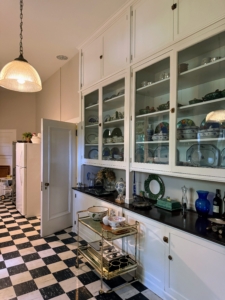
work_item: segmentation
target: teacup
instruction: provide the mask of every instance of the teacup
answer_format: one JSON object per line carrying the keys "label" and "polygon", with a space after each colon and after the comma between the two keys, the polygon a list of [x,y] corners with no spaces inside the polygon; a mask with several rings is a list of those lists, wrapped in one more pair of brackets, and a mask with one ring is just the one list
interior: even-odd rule
{"label": "teacup", "polygon": [[113,142],[116,143],[118,142],[118,137],[116,136],[115,135],[112,139]]}
{"label": "teacup", "polygon": [[108,143],[112,143],[112,138],[107,138],[106,141]]}
{"label": "teacup", "polygon": [[125,139],[121,136],[119,137],[117,137],[117,142],[123,142],[124,140]]}

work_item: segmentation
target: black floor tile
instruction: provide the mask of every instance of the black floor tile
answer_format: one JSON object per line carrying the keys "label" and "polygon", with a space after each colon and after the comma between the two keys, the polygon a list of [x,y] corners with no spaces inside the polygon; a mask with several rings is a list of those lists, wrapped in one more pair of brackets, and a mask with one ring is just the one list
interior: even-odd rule
{"label": "black floor tile", "polygon": [[26,243],[18,244],[16,246],[18,250],[19,250],[32,247],[34,246],[29,242],[24,242]]}
{"label": "black floor tile", "polygon": [[32,223],[30,221],[30,223],[33,227],[38,226],[42,225],[41,224],[40,222]]}
{"label": "black floor tile", "polygon": [[5,262],[4,261],[0,261],[0,270],[6,268]]}
{"label": "black floor tile", "polygon": [[37,252],[42,251],[47,249],[51,249],[51,248],[46,242],[45,244],[37,245],[39,246],[34,246],[34,247]]}
{"label": "black floor tile", "polygon": [[58,241],[59,239],[59,238],[55,236],[50,236],[52,237],[48,237],[44,238],[47,243],[54,242],[54,241]]}
{"label": "black floor tile", "polygon": [[8,236],[9,236],[11,235],[7,232],[2,232],[4,233],[0,233],[0,238]]}
{"label": "black floor tile", "polygon": [[25,233],[26,232],[35,231],[35,228],[33,227],[28,227],[21,230]]}
{"label": "black floor tile", "polygon": [[67,233],[65,230],[62,230],[54,233],[55,235],[59,235]]}
{"label": "black floor tile", "polygon": [[0,243],[0,249],[6,247],[8,247],[14,245],[14,242],[12,241],[8,241]]}
{"label": "black floor tile", "polygon": [[112,293],[105,293],[97,295],[96,298],[98,300],[122,300],[122,298],[118,296],[115,292],[110,292]]}
{"label": "black floor tile", "polygon": [[19,251],[14,251],[12,252],[7,253],[3,254],[2,255],[4,260],[6,260],[14,258],[21,256],[20,255]]}
{"label": "black floor tile", "polygon": [[76,242],[76,240],[75,239],[71,237],[72,238],[69,238],[61,240],[64,244],[71,244]]}
{"label": "black floor tile", "polygon": [[85,240],[82,240],[78,242],[80,243],[80,244],[84,246],[88,244],[87,243]]}
{"label": "black floor tile", "polygon": [[18,234],[14,235],[11,236],[13,240],[14,240],[26,237],[27,236],[23,233]]}
{"label": "black floor tile", "polygon": [[60,253],[65,252],[71,250],[65,245],[63,246],[61,246],[53,248],[53,249],[56,253]]}
{"label": "black floor tile", "polygon": [[140,292],[141,292],[147,289],[148,288],[141,283],[142,282],[137,281],[131,284],[131,285],[135,288]]}
{"label": "black floor tile", "polygon": [[41,258],[40,257],[38,254],[39,253],[33,253],[31,254],[30,254],[23,256],[22,257],[25,263],[31,261]]}
{"label": "black floor tile", "polygon": [[33,279],[39,278],[39,277],[47,275],[51,273],[47,266],[42,266],[44,267],[40,267],[35,269],[30,270],[30,273]]}
{"label": "black floor tile", "polygon": [[72,232],[67,233],[73,237],[78,235],[77,234],[73,232]]}
{"label": "black floor tile", "polygon": [[83,300],[87,300],[93,297],[93,296],[84,285],[83,287],[81,287],[75,290],[68,293],[67,294],[68,298],[72,300],[76,299]]}
{"label": "black floor tile", "polygon": [[90,263],[89,262],[85,262],[85,263],[91,270],[95,270],[94,269]]}
{"label": "black floor tile", "polygon": [[[74,258],[71,258],[64,260],[64,263],[69,267],[75,266],[77,262],[77,258],[76,257],[72,257]],[[79,264],[83,263],[82,260],[78,259]]]}
{"label": "black floor tile", "polygon": [[32,217],[28,217],[27,220],[38,220],[36,216]]}
{"label": "black floor tile", "polygon": [[22,222],[17,222],[17,224],[21,225],[19,226],[29,224],[31,224],[27,221],[20,221]]}
{"label": "black floor tile", "polygon": [[3,229],[7,227],[4,225],[0,225],[0,229]]}
{"label": "black floor tile", "polygon": [[129,298],[126,299],[128,300],[147,300],[149,299],[142,294],[140,293],[138,294],[137,294]]}
{"label": "black floor tile", "polygon": [[58,282],[69,279],[70,278],[75,277],[74,273],[68,268],[69,269],[64,269],[60,271],[53,273],[54,276]]}
{"label": "black floor tile", "polygon": [[15,227],[17,224],[15,220],[9,220],[11,221],[7,221],[3,222],[7,225],[7,224],[11,224],[15,223]]}
{"label": "black floor tile", "polygon": [[[8,213],[8,209],[6,210],[4,210],[0,211],[0,215],[5,214],[3,213]],[[3,205],[2,209],[6,208],[4,207]],[[0,208],[1,210],[1,206]]]}
{"label": "black floor tile", "polygon": [[28,271],[26,264],[22,264],[18,265],[7,268],[8,272],[10,276],[14,275]]}
{"label": "black floor tile", "polygon": [[60,257],[57,255],[51,255],[53,256],[48,256],[41,259],[45,262],[46,266],[47,265],[60,261],[61,261]]}
{"label": "black floor tile", "polygon": [[4,219],[10,218],[11,216],[11,214],[6,215],[0,217],[3,219],[3,222],[4,222]]}
{"label": "black floor tile", "polygon": [[13,226],[15,227],[10,227],[9,226],[8,231],[10,231],[20,230],[20,227],[19,226]]}
{"label": "black floor tile", "polygon": [[51,299],[57,296],[59,296],[63,294],[64,294],[64,292],[60,285],[57,283],[58,284],[54,284],[50,286],[43,288],[40,289],[40,292],[43,298],[44,299],[46,300]]}
{"label": "black floor tile", "polygon": [[100,279],[99,278],[93,271],[89,271],[89,272],[81,274],[77,276],[78,278],[82,283],[82,284],[86,285],[96,281]]}
{"label": "black floor tile", "polygon": [[30,241],[37,240],[37,239],[41,239],[41,237],[38,233],[38,235],[28,236],[27,237]]}
{"label": "black floor tile", "polygon": [[20,296],[34,291],[38,289],[37,286],[33,280],[29,280],[31,281],[24,282],[13,286],[16,294],[16,296]]}
{"label": "black floor tile", "polygon": [[6,277],[1,279],[0,280],[0,290],[3,289],[7,288],[8,287],[12,286],[12,283],[10,277]]}
{"label": "black floor tile", "polygon": [[112,288],[112,289],[121,285],[127,282],[120,276],[118,276],[110,280],[107,280],[103,279],[106,284],[111,288]]}

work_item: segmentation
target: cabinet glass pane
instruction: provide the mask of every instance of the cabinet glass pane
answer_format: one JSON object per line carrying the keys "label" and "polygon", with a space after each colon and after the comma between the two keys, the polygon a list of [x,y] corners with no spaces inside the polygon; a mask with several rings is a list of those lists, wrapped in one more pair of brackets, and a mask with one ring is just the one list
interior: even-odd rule
{"label": "cabinet glass pane", "polygon": [[98,124],[99,118],[98,114],[99,110],[99,91],[97,90],[85,96],[84,97],[84,133],[85,131],[84,138],[85,145],[84,150],[84,158],[91,159],[98,159],[98,142],[99,132],[98,128],[99,128]]}
{"label": "cabinet glass pane", "polygon": [[140,163],[167,164],[169,163],[169,118],[170,74],[170,59],[167,58],[141,70],[136,73],[136,84],[135,107],[135,154],[134,161]]}
{"label": "cabinet glass pane", "polygon": [[214,116],[213,121],[206,122],[206,117],[210,112],[220,110],[225,110],[225,33],[223,32],[206,40],[201,42],[178,53],[178,88],[177,95],[178,103],[184,106],[178,108],[177,113],[177,145],[180,155],[177,165],[190,167],[213,168],[225,168],[225,117],[223,122]]}
{"label": "cabinet glass pane", "polygon": [[102,114],[103,118],[103,124],[102,133],[103,135],[102,160],[124,161],[124,116],[125,84],[125,79],[123,78],[113,83],[103,87],[103,110]]}

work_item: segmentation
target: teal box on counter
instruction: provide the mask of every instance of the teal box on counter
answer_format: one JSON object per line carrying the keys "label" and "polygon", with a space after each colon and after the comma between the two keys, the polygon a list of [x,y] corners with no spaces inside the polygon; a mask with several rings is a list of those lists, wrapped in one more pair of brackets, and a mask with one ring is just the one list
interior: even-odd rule
{"label": "teal box on counter", "polygon": [[181,203],[179,201],[175,200],[169,200],[166,198],[161,198],[163,199],[158,199],[156,205],[154,206],[168,210],[174,210],[181,209]]}

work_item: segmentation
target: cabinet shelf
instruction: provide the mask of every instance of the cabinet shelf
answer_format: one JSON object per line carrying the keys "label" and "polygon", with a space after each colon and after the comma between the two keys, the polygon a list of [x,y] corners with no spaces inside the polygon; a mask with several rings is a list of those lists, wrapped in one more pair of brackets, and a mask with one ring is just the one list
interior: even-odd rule
{"label": "cabinet shelf", "polygon": [[158,116],[164,115],[168,115],[170,111],[168,108],[167,110],[159,111],[158,111],[151,113],[140,115],[136,115],[136,119],[139,119],[147,117],[152,118],[157,118],[158,120]]}
{"label": "cabinet shelf", "polygon": [[85,125],[85,129],[86,128],[98,127],[98,123],[94,124],[88,125]]}
{"label": "cabinet shelf", "polygon": [[94,146],[98,146],[98,143],[93,143],[89,144],[85,144],[85,146],[90,146],[90,147]]}
{"label": "cabinet shelf", "polygon": [[139,141],[141,142],[136,141],[136,144],[169,144],[169,141],[168,140],[164,141],[158,141],[160,140],[156,141],[158,140],[154,141]]}
{"label": "cabinet shelf", "polygon": [[195,115],[202,114],[207,114],[210,110],[215,108],[215,104],[217,110],[222,109],[224,109],[224,102],[225,98],[220,98],[218,99],[212,100],[194,104],[190,105],[183,106],[179,108],[178,107],[179,113],[179,114],[181,113],[184,115],[190,112],[193,114],[194,113]]}
{"label": "cabinet shelf", "polygon": [[120,126],[124,126],[124,119],[116,119],[118,120],[108,121],[110,122],[105,122],[103,123],[104,127],[105,128],[109,128],[115,126],[113,125]]}
{"label": "cabinet shelf", "polygon": [[85,107],[85,111],[86,110],[98,111],[98,104],[99,103],[95,104]]}
{"label": "cabinet shelf", "polygon": [[155,97],[170,93],[169,92],[169,88],[170,80],[171,79],[167,78],[162,80],[151,84],[137,89],[136,92],[137,94],[147,96]]}
{"label": "cabinet shelf", "polygon": [[221,79],[225,77],[225,58],[222,58],[222,59],[203,65],[197,67],[184,72],[179,75],[178,91],[179,90],[186,89],[195,86],[219,79]]}
{"label": "cabinet shelf", "polygon": [[118,96],[111,99],[105,100],[103,100],[104,111],[105,110],[115,109],[119,107],[124,106],[124,94],[119,96]]}
{"label": "cabinet shelf", "polygon": [[122,142],[120,143],[105,143],[102,145],[107,146],[111,146],[120,145],[124,145],[124,143]]}
{"label": "cabinet shelf", "polygon": [[222,142],[220,141],[224,142],[225,140],[225,138],[206,138],[202,139],[192,139],[178,140],[178,142],[183,143],[190,143],[188,142],[193,143],[193,142],[197,143],[210,142],[208,141],[213,142],[218,142],[218,141]]}

